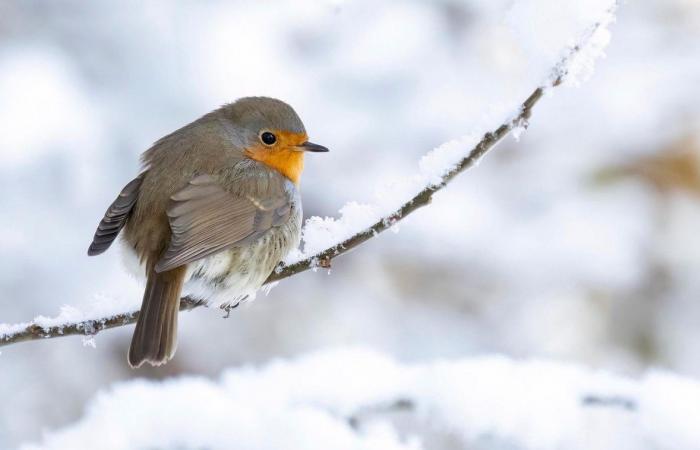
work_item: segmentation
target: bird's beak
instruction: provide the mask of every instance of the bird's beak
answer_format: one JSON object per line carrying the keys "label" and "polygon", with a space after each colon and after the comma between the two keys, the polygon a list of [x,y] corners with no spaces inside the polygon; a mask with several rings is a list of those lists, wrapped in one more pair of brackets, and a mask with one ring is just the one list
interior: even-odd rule
{"label": "bird's beak", "polygon": [[330,150],[329,149],[321,145],[310,142],[307,141],[299,146],[297,148],[302,151],[315,152],[327,152]]}

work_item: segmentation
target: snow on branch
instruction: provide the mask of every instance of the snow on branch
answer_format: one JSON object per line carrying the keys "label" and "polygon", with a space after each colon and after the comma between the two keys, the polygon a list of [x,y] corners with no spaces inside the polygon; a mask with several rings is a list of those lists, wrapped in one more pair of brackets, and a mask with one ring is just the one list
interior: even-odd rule
{"label": "snow on branch", "polygon": [[[614,21],[615,2],[610,0],[569,1],[563,6],[552,6],[553,2],[541,4],[541,0],[518,1],[507,15],[515,33],[524,44],[535,48],[531,52],[550,67],[548,76],[522,103],[497,126],[489,131],[471,134],[436,148],[421,159],[419,173],[410,178],[390,196],[391,200],[382,205],[360,205],[352,201],[343,208],[339,219],[312,217],[307,221],[303,231],[304,251],[292,255],[272,273],[265,284],[276,282],[310,269],[329,268],[333,259],[351,250],[396,224],[415,211],[429,204],[434,194],[442,189],[453,179],[474,165],[510,132],[520,133],[527,128],[533,109],[547,91],[562,84],[578,84],[592,73],[594,61],[601,56],[609,40],[608,25]],[[71,307],[65,307],[59,316],[51,318],[40,316],[30,322],[17,324],[0,324],[0,346],[26,341],[72,335],[93,335],[103,330],[134,323],[138,314],[138,310],[105,314],[81,312]],[[205,304],[201,298],[183,297],[181,301],[180,310],[190,310]],[[539,27],[533,25],[553,18],[543,13],[548,5],[553,9],[558,28],[544,22]],[[407,186],[414,189],[409,193],[404,192]],[[542,42],[549,42],[549,46],[542,46]]]}
{"label": "snow on branch", "polygon": [[262,367],[246,367],[226,370],[219,379],[211,380],[200,377],[182,377],[164,382],[137,380],[122,383],[102,392],[88,404],[83,418],[62,429],[44,434],[40,443],[23,446],[21,450],[92,449],[97,441],[109,449],[164,448],[248,449],[253,448],[418,450],[424,448],[465,448],[567,450],[667,449],[688,450],[700,448],[700,428],[696,427],[700,411],[700,382],[659,371],[652,371],[635,380],[571,364],[532,360],[518,361],[498,355],[404,365],[382,354],[362,349],[339,349],[310,354],[292,361],[277,360]]}

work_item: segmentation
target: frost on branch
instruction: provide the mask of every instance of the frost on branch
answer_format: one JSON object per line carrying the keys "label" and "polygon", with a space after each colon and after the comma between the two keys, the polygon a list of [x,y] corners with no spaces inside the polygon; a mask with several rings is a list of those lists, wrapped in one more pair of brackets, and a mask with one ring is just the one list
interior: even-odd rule
{"label": "frost on branch", "polygon": [[562,83],[576,86],[587,80],[593,74],[595,62],[599,57],[604,56],[604,50],[610,42],[610,32],[607,27],[615,20],[616,1],[606,0],[592,0],[578,1],[570,0],[553,2],[549,0],[516,1],[507,14],[506,22],[517,40],[520,47],[526,54],[531,66],[540,67],[553,67],[572,49],[577,49],[568,58],[566,65],[561,68],[555,76],[563,75]]}
{"label": "frost on branch", "polygon": [[292,362],[277,361],[260,368],[229,369],[216,382],[189,376],[161,383],[137,380],[121,384],[95,397],[78,423],[45,435],[40,444],[24,445],[23,450],[93,449],[98,442],[100,448],[115,450],[141,448],[178,449],[188,448],[227,449],[374,449],[379,450],[437,448],[610,450],[675,449],[699,449],[700,383],[661,372],[651,372],[639,379],[620,377],[572,365],[538,361],[517,361],[497,356],[410,365],[401,364],[381,354],[362,350],[337,350],[309,355]]}

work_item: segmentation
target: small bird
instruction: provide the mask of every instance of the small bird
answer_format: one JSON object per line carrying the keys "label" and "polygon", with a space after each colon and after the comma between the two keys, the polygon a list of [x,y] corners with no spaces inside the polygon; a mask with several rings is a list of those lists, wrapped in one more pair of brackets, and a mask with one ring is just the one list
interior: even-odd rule
{"label": "small bird", "polygon": [[137,257],[147,276],[146,288],[128,354],[129,365],[135,369],[146,362],[157,367],[171,359],[176,351],[178,314],[181,294],[193,295],[215,306],[234,306],[255,292],[289,251],[299,246],[302,216],[302,207],[299,187],[305,152],[327,152],[328,148],[309,142],[304,125],[292,107],[279,100],[266,97],[245,97],[215,110],[159,140],[142,155],[143,171],[127,184],[107,210],[96,231],[87,255],[97,255],[106,251],[123,228],[123,241],[128,251]]}

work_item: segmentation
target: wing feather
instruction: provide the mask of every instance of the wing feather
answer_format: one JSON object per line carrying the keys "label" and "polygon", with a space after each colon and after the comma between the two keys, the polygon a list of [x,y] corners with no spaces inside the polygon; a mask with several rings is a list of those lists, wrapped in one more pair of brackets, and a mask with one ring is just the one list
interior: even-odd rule
{"label": "wing feather", "polygon": [[92,256],[100,254],[108,249],[126,223],[129,215],[136,202],[145,172],[130,182],[124,187],[115,201],[109,206],[97,228],[92,242],[88,250],[88,255]]}
{"label": "wing feather", "polygon": [[222,188],[215,178],[209,175],[201,175],[191,180],[187,186],[172,196],[167,212],[172,233],[171,241],[168,248],[155,267],[156,272],[163,272],[195,261],[259,236],[271,228],[287,221],[291,210],[291,205],[281,185],[264,196],[235,195]]}

